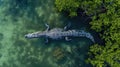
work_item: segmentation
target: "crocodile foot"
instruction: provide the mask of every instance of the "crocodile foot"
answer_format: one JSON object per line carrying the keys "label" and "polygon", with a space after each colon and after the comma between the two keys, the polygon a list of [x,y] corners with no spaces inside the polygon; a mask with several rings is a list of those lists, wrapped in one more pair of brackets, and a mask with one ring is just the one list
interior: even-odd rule
{"label": "crocodile foot", "polygon": [[67,37],[65,37],[66,42],[67,41],[70,41],[73,40]]}
{"label": "crocodile foot", "polygon": [[49,31],[50,28],[48,24],[46,22],[45,25],[47,27],[46,31]]}

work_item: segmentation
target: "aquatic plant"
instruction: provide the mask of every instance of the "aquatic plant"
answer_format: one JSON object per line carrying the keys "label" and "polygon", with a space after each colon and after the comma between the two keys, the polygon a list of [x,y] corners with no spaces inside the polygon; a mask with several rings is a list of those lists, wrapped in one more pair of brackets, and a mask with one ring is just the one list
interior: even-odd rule
{"label": "aquatic plant", "polygon": [[56,47],[55,48],[53,51],[53,55],[54,61],[58,63],[64,60],[65,60],[65,54],[62,48]]}

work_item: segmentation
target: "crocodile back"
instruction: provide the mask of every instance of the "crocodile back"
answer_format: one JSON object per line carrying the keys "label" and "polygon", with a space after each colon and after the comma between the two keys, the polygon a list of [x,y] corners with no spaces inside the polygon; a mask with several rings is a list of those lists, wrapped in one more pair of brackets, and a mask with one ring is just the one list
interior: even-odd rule
{"label": "crocodile back", "polygon": [[59,28],[53,28],[55,29],[50,29],[52,30],[48,31],[48,33],[46,33],[46,36],[52,39],[61,39],[62,37],[62,35],[63,29]]}

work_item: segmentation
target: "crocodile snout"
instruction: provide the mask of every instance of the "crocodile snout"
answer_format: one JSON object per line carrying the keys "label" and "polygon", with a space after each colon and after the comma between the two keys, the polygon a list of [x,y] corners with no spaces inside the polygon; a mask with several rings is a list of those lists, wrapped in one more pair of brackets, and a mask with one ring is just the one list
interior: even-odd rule
{"label": "crocodile snout", "polygon": [[34,37],[30,34],[27,34],[26,33],[25,38],[31,38]]}
{"label": "crocodile snout", "polygon": [[27,34],[26,36],[25,34],[25,38],[28,38]]}

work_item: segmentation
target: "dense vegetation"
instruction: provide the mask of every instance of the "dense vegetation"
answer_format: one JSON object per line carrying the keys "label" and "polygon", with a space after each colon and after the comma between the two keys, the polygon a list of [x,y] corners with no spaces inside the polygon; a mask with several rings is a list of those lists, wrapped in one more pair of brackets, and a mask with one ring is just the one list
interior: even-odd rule
{"label": "dense vegetation", "polygon": [[76,11],[79,6],[79,2],[75,0],[56,0],[55,3],[58,10],[58,11],[62,12],[60,11],[67,11],[71,13],[68,15],[72,16],[76,16],[77,15]]}
{"label": "dense vegetation", "polygon": [[96,30],[94,31],[98,32],[101,37],[101,39],[103,39],[105,41],[104,44],[96,44],[90,47],[90,50],[88,54],[89,54],[89,58],[88,58],[87,62],[92,64],[93,66],[100,67],[104,67],[108,66],[113,67],[120,67],[120,41],[119,43],[120,39],[120,0],[83,0],[85,1],[81,0],[55,0],[55,4],[58,11],[62,12],[66,11],[69,12],[70,17],[71,16],[77,16],[78,11],[79,13],[78,9],[82,9],[86,15],[90,16],[92,20],[90,23],[91,25],[91,29]]}

